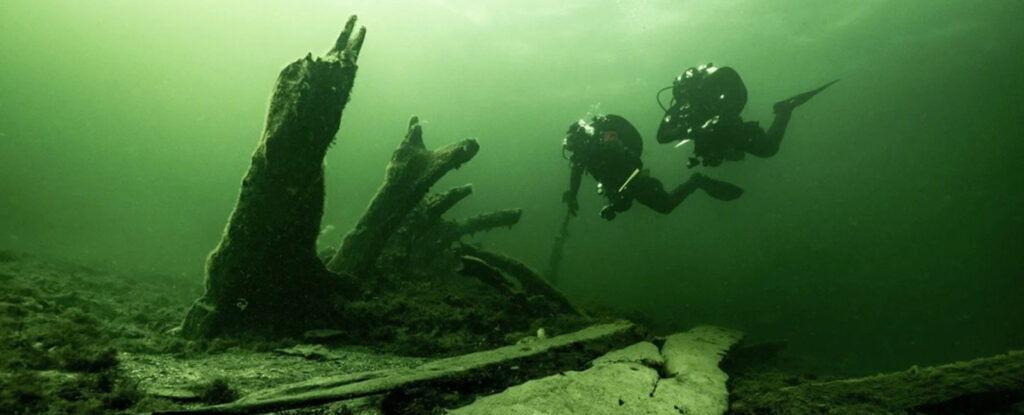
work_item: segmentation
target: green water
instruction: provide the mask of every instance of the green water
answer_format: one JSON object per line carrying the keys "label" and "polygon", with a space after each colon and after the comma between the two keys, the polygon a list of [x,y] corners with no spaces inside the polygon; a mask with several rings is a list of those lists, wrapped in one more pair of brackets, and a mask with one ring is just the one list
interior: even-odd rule
{"label": "green water", "polygon": [[698,193],[667,217],[637,206],[610,223],[597,217],[603,203],[586,178],[563,262],[561,288],[579,303],[630,313],[665,329],[710,322],[746,330],[753,339],[789,339],[791,352],[840,371],[868,372],[986,355],[1024,346],[1024,178],[1020,171],[1024,147],[1024,80],[1019,52],[1023,44],[1022,1],[850,0],[824,2],[731,0],[725,1],[304,1],[7,1],[0,8],[0,247],[194,276],[198,285],[205,256],[216,244],[261,131],[269,90],[280,68],[309,51],[323,53],[352,12],[369,30],[355,87],[336,144],[327,156],[328,196],[323,243],[333,246],[356,220],[382,180],[384,167],[413,113],[424,119],[426,142],[433,146],[477,136],[482,151],[471,163],[440,181],[438,189],[472,181],[476,193],[452,212],[456,216],[515,206],[525,210],[521,224],[476,239],[543,269],[564,210],[559,197],[568,184],[569,165],[559,154],[567,124],[596,111],[629,118],[646,138],[645,162],[654,175],[673,187],[691,173],[684,166],[689,149],[656,144],[653,139],[661,114],[653,95],[687,67],[709,62],[738,69],[751,95],[743,117],[769,124],[772,102],[840,77],[841,82],[796,111],[779,155],[700,170],[746,188],[744,197],[725,204]]}

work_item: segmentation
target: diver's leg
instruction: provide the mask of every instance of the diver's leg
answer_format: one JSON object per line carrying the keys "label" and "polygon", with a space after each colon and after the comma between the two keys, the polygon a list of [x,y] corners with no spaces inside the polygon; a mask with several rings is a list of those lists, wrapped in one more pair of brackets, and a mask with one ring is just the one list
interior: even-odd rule
{"label": "diver's leg", "polygon": [[661,182],[653,177],[645,176],[636,178],[630,187],[636,200],[655,211],[664,214],[670,213],[698,189],[704,190],[710,196],[716,199],[725,201],[734,200],[742,195],[743,190],[737,186],[721,181],[710,178],[700,173],[694,173],[688,180],[682,183],[670,192],[665,191]]}
{"label": "diver's leg", "polygon": [[684,198],[698,188],[694,185],[680,197],[674,198],[665,191],[662,184],[659,180],[644,174],[633,179],[629,186],[629,190],[640,203],[659,213],[665,214],[669,213],[684,200]]}
{"label": "diver's leg", "polygon": [[805,103],[819,93],[830,86],[838,82],[838,78],[816,89],[802,93],[784,100],[778,102],[774,104],[773,109],[776,114],[786,113],[787,112],[791,113],[793,109]]}
{"label": "diver's leg", "polygon": [[745,151],[760,157],[770,157],[777,153],[780,147],[784,134],[792,115],[793,110],[797,107],[805,103],[813,97],[839,80],[835,80],[813,90],[808,91],[778,102],[773,105],[775,117],[767,132],[761,132],[753,131],[749,134],[748,147]]}
{"label": "diver's leg", "polygon": [[[677,191],[686,193],[688,186],[695,186],[691,182],[695,183],[696,187],[702,190],[711,197],[718,200],[729,201],[739,198],[743,193],[743,189],[733,184],[711,178],[701,173],[694,173],[688,181],[682,184],[673,191],[673,196]],[[693,189],[688,191],[692,193]],[[686,198],[685,194],[682,198]]]}
{"label": "diver's leg", "polygon": [[745,144],[743,150],[758,157],[770,157],[774,155],[779,151],[786,128],[791,118],[792,110],[782,112],[777,112],[772,124],[766,132],[754,123],[748,123],[744,125],[744,130],[741,134],[746,136]]}

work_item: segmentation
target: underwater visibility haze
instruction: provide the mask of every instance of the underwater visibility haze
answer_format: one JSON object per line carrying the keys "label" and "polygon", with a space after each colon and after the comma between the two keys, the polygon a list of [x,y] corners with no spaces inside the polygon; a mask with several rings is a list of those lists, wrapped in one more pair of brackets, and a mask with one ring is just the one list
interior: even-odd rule
{"label": "underwater visibility haze", "polygon": [[[112,267],[179,275],[200,285],[206,257],[219,241],[264,124],[271,87],[280,69],[305,53],[323,54],[350,13],[369,29],[355,82],[336,140],[325,158],[326,204],[319,244],[336,246],[357,221],[381,183],[386,166],[412,115],[417,115],[432,147],[476,137],[480,150],[474,161],[441,179],[436,190],[473,182],[475,195],[453,209],[455,217],[516,206],[524,211],[519,225],[474,236],[474,242],[544,270],[566,209],[560,198],[569,185],[569,165],[560,148],[568,124],[599,114],[618,114],[632,121],[644,139],[644,165],[668,187],[683,182],[694,170],[744,188],[743,197],[723,203],[698,191],[668,216],[637,205],[612,221],[603,220],[593,178],[583,177],[578,216],[571,220],[557,287],[580,306],[621,314],[666,332],[706,323],[743,330],[751,339],[788,341],[788,352],[837,373],[862,374],[985,356],[1024,347],[1024,83],[1022,1],[852,0],[809,2],[800,0],[474,1],[3,1],[0,16],[0,249],[44,254]],[[736,68],[750,95],[742,117],[769,126],[775,102],[838,78],[842,80],[795,111],[778,155],[708,167],[685,167],[692,148],[654,141],[663,112],[654,96],[687,68],[709,63]]]}

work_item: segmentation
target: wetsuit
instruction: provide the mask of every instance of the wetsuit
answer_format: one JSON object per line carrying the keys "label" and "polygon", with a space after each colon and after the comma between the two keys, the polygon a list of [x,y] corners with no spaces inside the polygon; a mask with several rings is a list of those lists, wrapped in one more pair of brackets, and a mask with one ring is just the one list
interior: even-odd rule
{"label": "wetsuit", "polygon": [[672,211],[700,186],[702,176],[688,180],[667,193],[661,182],[650,176],[643,166],[640,156],[642,149],[642,141],[636,129],[624,118],[614,115],[596,117],[589,125],[582,122],[571,125],[565,143],[565,148],[573,153],[570,159],[571,165],[570,188],[563,196],[564,201],[569,204],[570,213],[575,214],[577,209],[576,200],[583,174],[588,173],[598,181],[598,192],[607,198],[609,202],[601,211],[602,218],[614,219],[615,214],[630,209],[633,199],[660,213],[668,213]]}
{"label": "wetsuit", "polygon": [[756,122],[746,122],[739,116],[747,101],[747,92],[742,80],[736,71],[728,67],[717,68],[709,64],[687,70],[675,80],[673,87],[673,101],[660,123],[657,139],[660,143],[690,139],[694,144],[694,151],[688,165],[718,166],[725,160],[742,160],[747,153],[760,157],[769,157],[777,153],[792,113],[792,106],[776,104],[776,117],[767,132]]}

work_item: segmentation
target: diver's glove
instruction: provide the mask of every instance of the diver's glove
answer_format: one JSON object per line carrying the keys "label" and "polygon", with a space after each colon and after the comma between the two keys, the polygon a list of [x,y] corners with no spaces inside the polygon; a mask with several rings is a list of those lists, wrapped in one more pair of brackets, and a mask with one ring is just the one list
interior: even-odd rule
{"label": "diver's glove", "polygon": [[616,212],[612,205],[607,205],[602,208],[600,212],[600,216],[604,219],[609,221],[613,220],[616,216]]}
{"label": "diver's glove", "polygon": [[600,212],[600,216],[604,219],[610,221],[614,219],[618,212],[625,212],[632,206],[632,199],[621,193],[615,193],[609,196],[609,204],[603,207]]}
{"label": "diver's glove", "polygon": [[573,216],[577,216],[578,208],[578,201],[575,194],[570,190],[568,190],[563,193],[562,197],[562,201],[567,204],[568,208],[568,213]]}

